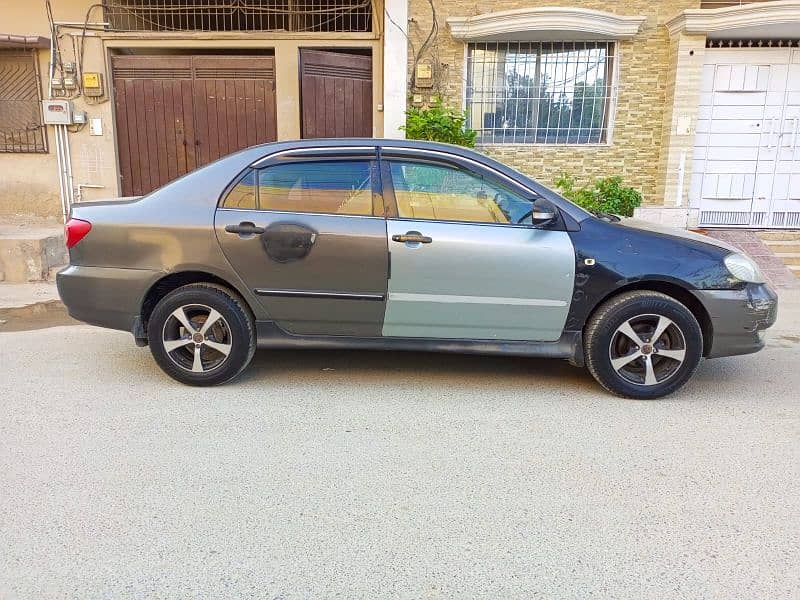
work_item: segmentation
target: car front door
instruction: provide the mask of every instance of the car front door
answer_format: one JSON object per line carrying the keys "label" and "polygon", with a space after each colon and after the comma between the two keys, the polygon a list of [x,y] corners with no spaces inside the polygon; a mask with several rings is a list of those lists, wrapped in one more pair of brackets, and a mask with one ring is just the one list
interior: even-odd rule
{"label": "car front door", "polygon": [[216,213],[215,227],[223,252],[246,284],[258,297],[271,320],[286,331],[297,334],[379,336],[384,315],[387,287],[387,254],[386,227],[378,182],[374,148],[369,150],[348,149],[341,153],[317,157],[281,155],[247,172],[232,184]]}
{"label": "car front door", "polygon": [[415,157],[382,149],[382,172],[384,189],[392,215],[387,218],[387,236],[391,266],[386,313],[382,332],[384,336],[489,340],[555,341],[561,336],[572,296],[575,268],[574,250],[568,232],[536,227],[532,224],[533,196],[498,174],[494,177],[479,165],[469,168],[419,153]]}

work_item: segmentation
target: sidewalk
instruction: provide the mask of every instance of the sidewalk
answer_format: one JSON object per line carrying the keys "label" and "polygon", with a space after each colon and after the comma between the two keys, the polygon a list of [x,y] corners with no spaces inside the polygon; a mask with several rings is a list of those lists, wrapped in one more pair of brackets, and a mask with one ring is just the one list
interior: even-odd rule
{"label": "sidewalk", "polygon": [[719,229],[711,229],[704,232],[706,235],[733,245],[748,254],[758,265],[767,280],[775,287],[779,289],[791,289],[800,290],[800,279],[786,266],[781,258],[775,255],[772,249],[768,247],[755,231],[749,230]]}
{"label": "sidewalk", "polygon": [[59,299],[55,283],[49,282],[24,283],[23,284],[7,283],[0,283],[0,332],[8,332],[38,329],[63,325],[78,325],[78,322],[69,317],[64,306]]}
{"label": "sidewalk", "polygon": [[0,283],[0,310],[12,308],[21,308],[36,304],[56,301],[60,303],[55,282],[33,282],[31,283]]}

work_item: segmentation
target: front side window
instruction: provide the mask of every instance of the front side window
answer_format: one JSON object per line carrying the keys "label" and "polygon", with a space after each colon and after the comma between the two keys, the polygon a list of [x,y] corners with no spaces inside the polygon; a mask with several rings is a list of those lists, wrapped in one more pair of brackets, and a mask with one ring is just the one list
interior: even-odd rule
{"label": "front side window", "polygon": [[224,202],[225,208],[238,208],[350,215],[373,215],[373,198],[370,161],[323,161],[319,162],[296,162],[271,166],[247,174],[229,193]]}
{"label": "front side window", "polygon": [[468,45],[468,67],[466,96],[469,126],[479,132],[478,144],[598,144],[607,142],[611,109],[616,91],[612,83],[615,42],[506,42],[502,43],[474,43]]}
{"label": "front side window", "polygon": [[532,202],[505,188],[487,180],[480,175],[452,167],[425,163],[396,161],[389,163],[399,218],[507,224],[531,224]]}

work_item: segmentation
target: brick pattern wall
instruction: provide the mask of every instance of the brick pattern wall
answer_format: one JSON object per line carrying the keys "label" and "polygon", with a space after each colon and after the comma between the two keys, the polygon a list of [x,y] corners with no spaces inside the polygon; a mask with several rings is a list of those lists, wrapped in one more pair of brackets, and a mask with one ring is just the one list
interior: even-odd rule
{"label": "brick pattern wall", "polygon": [[[417,90],[427,97],[438,93],[449,105],[463,107],[465,67],[465,45],[451,38],[446,22],[448,16],[470,16],[490,12],[540,6],[565,6],[596,9],[618,14],[646,16],[646,20],[635,39],[619,41],[617,63],[619,92],[613,119],[613,130],[609,144],[600,146],[560,145],[518,145],[488,146],[482,150],[549,185],[563,172],[574,174],[582,184],[598,176],[621,174],[628,184],[640,189],[647,204],[662,204],[664,200],[657,195],[664,190],[661,155],[661,148],[665,138],[662,134],[667,88],[670,81],[671,52],[669,35],[664,23],[685,8],[698,8],[700,0],[631,0],[624,2],[609,0],[494,0],[482,3],[459,0],[433,0],[440,31],[421,58],[434,64],[438,84],[431,90]],[[413,61],[414,52],[420,49],[431,28],[432,12],[429,0],[409,0],[410,28],[409,63]]]}

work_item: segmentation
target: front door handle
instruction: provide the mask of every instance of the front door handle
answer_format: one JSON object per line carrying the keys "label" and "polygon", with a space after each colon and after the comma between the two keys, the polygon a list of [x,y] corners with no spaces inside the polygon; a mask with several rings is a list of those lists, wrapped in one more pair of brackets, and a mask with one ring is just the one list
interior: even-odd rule
{"label": "front door handle", "polygon": [[432,243],[432,238],[421,234],[416,232],[409,232],[405,234],[396,234],[392,236],[392,241],[406,243],[421,243],[425,244]]}
{"label": "front door handle", "polygon": [[251,222],[242,222],[237,225],[225,225],[225,231],[229,233],[236,233],[242,236],[261,234],[265,233],[265,229],[257,226]]}

